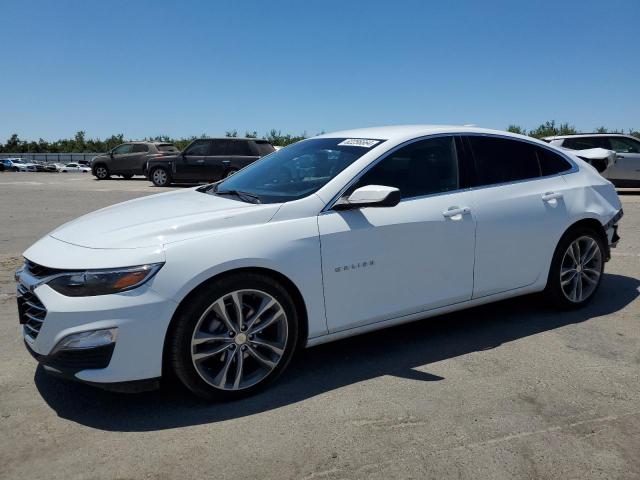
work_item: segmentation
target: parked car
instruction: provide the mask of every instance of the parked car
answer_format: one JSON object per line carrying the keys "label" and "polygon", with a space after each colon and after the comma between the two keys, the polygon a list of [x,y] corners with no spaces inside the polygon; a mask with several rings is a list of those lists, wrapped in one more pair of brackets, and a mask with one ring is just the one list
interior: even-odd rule
{"label": "parked car", "polygon": [[4,170],[8,171],[21,172],[33,172],[37,171],[37,167],[34,163],[26,162],[20,158],[6,158],[2,160]]}
{"label": "parked car", "polygon": [[27,262],[17,273],[19,315],[26,347],[49,371],[106,388],[149,388],[157,385],[159,377],[171,370],[191,391],[206,398],[235,398],[259,390],[283,372],[296,349],[448,312],[540,291],[551,303],[563,309],[580,308],[593,299],[602,279],[604,266],[618,240],[617,225],[623,213],[613,185],[575,155],[531,138],[503,132],[466,127],[402,126],[355,130],[321,135],[283,148],[216,184],[140,198],[95,212],[62,226],[38,241],[23,254]]}
{"label": "parked car", "polygon": [[45,162],[34,162],[36,169],[37,172],[57,172],[58,170],[54,164]]}
{"label": "parked car", "polygon": [[591,134],[586,134],[546,137],[544,140],[553,145],[576,150],[600,148],[616,152],[616,160],[614,165],[608,168],[604,176],[619,186],[634,186],[640,184],[640,140],[632,136],[620,134],[603,134],[593,133]]}
{"label": "parked car", "polygon": [[93,175],[100,180],[108,179],[112,175],[119,175],[126,179],[130,179],[135,175],[145,175],[145,166],[149,157],[154,155],[175,154],[180,152],[175,145],[165,142],[127,142],[116,147],[105,154],[97,156],[92,159],[90,164]]}
{"label": "parked car", "polygon": [[148,178],[155,185],[161,187],[168,186],[174,182],[191,183],[216,181],[234,174],[241,169],[262,157],[275,151],[274,147],[267,140],[250,138],[230,138],[197,139],[190,143],[183,152],[177,152],[171,155],[154,156],[149,159],[146,169]]}
{"label": "parked car", "polygon": [[86,173],[91,172],[91,168],[86,166],[81,165],[77,163],[68,163],[59,169],[60,172],[65,172],[63,173],[72,172]]}

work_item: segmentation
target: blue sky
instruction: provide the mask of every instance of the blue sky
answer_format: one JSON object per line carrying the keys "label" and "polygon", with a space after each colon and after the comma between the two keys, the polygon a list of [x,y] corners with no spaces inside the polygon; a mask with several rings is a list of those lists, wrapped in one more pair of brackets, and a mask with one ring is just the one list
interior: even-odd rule
{"label": "blue sky", "polygon": [[69,137],[82,128],[90,138],[122,133],[130,139],[165,133],[172,136],[219,135],[229,129],[266,131],[272,127],[290,133],[329,131],[362,126],[410,123],[470,123],[503,130],[512,122],[531,129],[546,120],[567,121],[586,131],[603,124],[611,128],[640,128],[640,1],[446,1],[233,1],[58,1],[0,0],[0,142],[14,132],[27,139]]}

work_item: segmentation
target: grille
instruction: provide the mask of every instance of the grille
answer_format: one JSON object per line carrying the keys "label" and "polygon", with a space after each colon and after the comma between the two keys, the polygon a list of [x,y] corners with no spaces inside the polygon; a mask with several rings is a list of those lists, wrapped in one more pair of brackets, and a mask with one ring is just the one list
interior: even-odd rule
{"label": "grille", "polygon": [[18,285],[18,297],[17,297],[19,317],[20,322],[23,326],[25,334],[35,340],[39,333],[47,313],[46,309],[37,296],[33,293],[29,291],[22,285]]}
{"label": "grille", "polygon": [[40,265],[25,259],[25,266],[29,273],[36,277],[40,278],[45,277],[59,273],[65,272],[65,270],[60,269],[56,269]]}

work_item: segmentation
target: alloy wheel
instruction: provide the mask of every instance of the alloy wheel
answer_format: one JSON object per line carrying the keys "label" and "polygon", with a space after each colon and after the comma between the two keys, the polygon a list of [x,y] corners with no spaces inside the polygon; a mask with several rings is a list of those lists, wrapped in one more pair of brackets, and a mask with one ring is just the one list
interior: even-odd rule
{"label": "alloy wheel", "polygon": [[598,285],[602,270],[602,253],[598,242],[590,236],[581,236],[572,242],[567,249],[563,257],[560,270],[560,283],[563,293],[568,300],[575,303],[582,302],[591,296],[595,291]]}
{"label": "alloy wheel", "polygon": [[287,341],[288,330],[287,317],[283,307],[274,297],[265,292],[257,290],[236,290],[217,299],[206,309],[197,322],[191,341],[191,358],[198,375],[211,386],[223,390],[241,390],[255,385],[267,377],[276,367],[283,357]]}
{"label": "alloy wheel", "polygon": [[153,180],[156,185],[163,186],[167,183],[167,173],[162,169],[156,169],[153,173]]}
{"label": "alloy wheel", "polygon": [[107,177],[108,173],[106,168],[101,166],[96,168],[96,176],[101,179],[105,179]]}

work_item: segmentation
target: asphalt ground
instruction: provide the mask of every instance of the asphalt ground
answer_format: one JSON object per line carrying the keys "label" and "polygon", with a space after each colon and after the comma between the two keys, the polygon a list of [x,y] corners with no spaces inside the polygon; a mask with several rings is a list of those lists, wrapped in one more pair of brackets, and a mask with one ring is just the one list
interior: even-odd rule
{"label": "asphalt ground", "polygon": [[609,263],[600,289],[590,306],[576,312],[559,312],[546,306],[539,296],[523,297],[418,322],[312,348],[300,353],[280,380],[262,394],[233,403],[208,405],[175,386],[143,394],[116,394],[53,378],[42,371],[24,348],[18,323],[12,274],[27,247],[55,227],[82,214],[121,201],[162,191],[143,179],[98,181],[86,174],[0,173],[0,479],[152,478],[303,478],[326,479],[359,478],[554,478],[640,478],[640,189],[620,192],[625,212],[620,229],[622,240]]}

